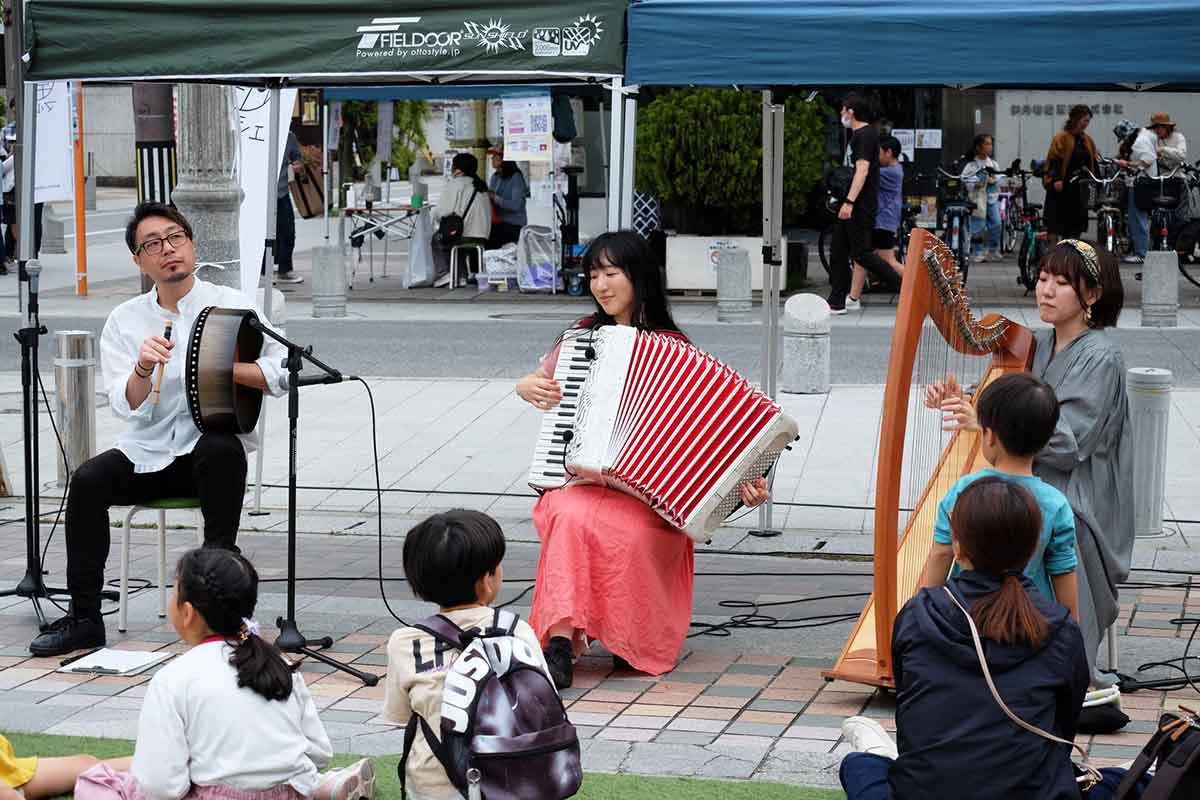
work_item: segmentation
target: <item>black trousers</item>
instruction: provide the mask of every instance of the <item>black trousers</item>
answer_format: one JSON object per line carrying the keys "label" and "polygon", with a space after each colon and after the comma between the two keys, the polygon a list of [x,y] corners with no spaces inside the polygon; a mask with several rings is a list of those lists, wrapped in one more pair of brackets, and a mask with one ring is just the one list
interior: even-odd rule
{"label": "black trousers", "polygon": [[198,497],[203,515],[205,545],[235,549],[245,490],[247,462],[243,445],[233,434],[202,434],[192,453],[177,458],[163,470],[152,473],[134,473],[134,464],[118,449],[109,450],[83,463],[71,478],[66,509],[67,581],[75,616],[99,618],[105,565],[109,554],[111,542],[108,511],[111,506],[131,505],[173,497]]}
{"label": "black trousers", "polygon": [[295,224],[295,216],[290,194],[277,198],[277,223],[275,253],[275,263],[279,273],[290,273],[293,268],[293,255],[296,241]]}
{"label": "black trousers", "polygon": [[899,288],[900,276],[890,265],[874,252],[872,245],[872,235],[875,214],[855,209],[850,220],[836,222],[830,249],[830,277],[831,289],[828,302],[832,309],[843,309],[851,286],[851,261],[856,262],[883,281],[892,290]]}

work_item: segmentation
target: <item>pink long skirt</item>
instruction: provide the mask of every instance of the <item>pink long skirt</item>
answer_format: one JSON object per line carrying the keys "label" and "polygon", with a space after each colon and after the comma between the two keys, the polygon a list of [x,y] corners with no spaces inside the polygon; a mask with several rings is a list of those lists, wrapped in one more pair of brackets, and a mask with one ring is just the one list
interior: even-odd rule
{"label": "pink long skirt", "polygon": [[585,651],[589,638],[598,640],[643,673],[660,674],[673,669],[686,637],[691,619],[694,579],[693,541],[656,514],[649,506],[622,492],[594,485],[577,485],[544,493],[535,506],[532,517],[542,545],[529,623],[545,646],[551,626],[568,621],[576,630],[575,654]]}
{"label": "pink long skirt", "polygon": [[[78,776],[74,794],[75,800],[147,800],[132,773],[115,771],[105,764],[98,764]],[[258,791],[247,791],[224,786],[195,786],[184,796],[183,800],[305,800],[304,796],[287,783],[264,790]]]}

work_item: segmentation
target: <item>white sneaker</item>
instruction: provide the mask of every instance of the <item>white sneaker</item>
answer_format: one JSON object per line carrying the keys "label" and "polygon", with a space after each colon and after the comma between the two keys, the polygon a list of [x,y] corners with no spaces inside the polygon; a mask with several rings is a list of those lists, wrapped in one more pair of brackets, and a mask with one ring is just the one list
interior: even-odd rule
{"label": "white sneaker", "polygon": [[371,760],[365,758],[348,767],[325,774],[315,796],[326,797],[330,800],[373,800],[375,793],[375,770]]}
{"label": "white sneaker", "polygon": [[304,282],[302,277],[291,272],[280,273],[276,271],[274,281],[277,284],[298,284]]}
{"label": "white sneaker", "polygon": [[983,263],[987,261],[987,257],[985,253],[979,253],[971,257],[971,261],[974,263]]}
{"label": "white sneaker", "polygon": [[849,297],[847,297],[844,307],[846,312],[855,311],[861,311],[861,299],[857,300]]}
{"label": "white sneaker", "polygon": [[896,745],[881,725],[876,720],[863,716],[853,716],[844,720],[841,727],[843,736],[853,751],[883,756],[894,760],[898,758],[898,750]]}
{"label": "white sneaker", "polygon": [[833,316],[838,316],[847,314],[847,308],[836,308],[830,307],[830,314]]}
{"label": "white sneaker", "polygon": [[448,273],[434,281],[433,286],[436,288],[440,288],[449,287],[450,283],[450,274]]}
{"label": "white sneaker", "polygon": [[1123,256],[1122,263],[1129,264],[1144,264],[1144,258],[1134,254]]}

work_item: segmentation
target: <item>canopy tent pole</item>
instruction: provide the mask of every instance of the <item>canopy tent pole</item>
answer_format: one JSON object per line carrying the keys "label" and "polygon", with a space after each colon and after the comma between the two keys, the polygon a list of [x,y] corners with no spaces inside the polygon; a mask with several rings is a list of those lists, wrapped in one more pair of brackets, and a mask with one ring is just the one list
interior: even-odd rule
{"label": "canopy tent pole", "polygon": [[615,231],[620,228],[621,216],[622,151],[623,133],[623,81],[620,77],[612,79],[610,106],[611,107],[607,198],[607,231]]}
{"label": "canopy tent pole", "polygon": [[[776,281],[781,261],[784,120],[784,107],[773,103],[773,91],[764,89],[762,96],[763,241],[762,245],[763,261],[762,302],[763,306],[762,391],[774,400],[777,393],[777,377],[779,358],[779,288]],[[759,510],[759,528],[755,533],[760,536],[777,536],[782,532],[773,528],[773,500],[768,500]],[[773,485],[774,469],[768,477],[769,484]]]}
{"label": "canopy tent pole", "polygon": [[323,178],[323,213],[325,229],[324,238],[327,244],[330,237],[330,219],[329,214],[330,192],[330,163],[328,143],[329,139],[329,103],[322,103],[322,161],[321,159]]}
{"label": "canopy tent pole", "polygon": [[[280,157],[279,148],[279,126],[280,86],[278,81],[273,81],[269,89],[268,156],[266,173],[268,184],[266,237],[263,255],[264,289],[263,312],[268,322],[274,324],[273,304],[275,239],[277,222],[277,186]],[[257,430],[258,445],[255,470],[255,515],[262,515],[262,492],[268,405],[263,403]]]}
{"label": "canopy tent pole", "polygon": [[624,100],[624,125],[621,169],[622,177],[620,200],[620,229],[633,229],[633,204],[635,161],[637,105],[636,87],[629,87],[630,96]]}

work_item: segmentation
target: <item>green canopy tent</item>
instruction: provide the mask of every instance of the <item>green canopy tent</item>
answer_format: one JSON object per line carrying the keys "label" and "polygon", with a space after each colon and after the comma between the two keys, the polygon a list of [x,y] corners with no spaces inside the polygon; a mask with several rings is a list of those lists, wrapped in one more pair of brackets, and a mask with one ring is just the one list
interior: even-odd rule
{"label": "green canopy tent", "polygon": [[[54,80],[212,82],[269,87],[277,107],[279,86],[322,87],[355,85],[532,83],[591,82],[605,85],[612,93],[612,130],[623,131],[623,82],[627,0],[519,0],[501,3],[487,0],[448,0],[435,5],[421,0],[337,0],[89,0],[27,0],[23,21],[25,98],[33,83]],[[620,224],[620,200],[633,194],[620,181],[633,170],[620,168],[622,138],[615,137],[610,146],[609,228]],[[274,139],[270,139],[272,162],[279,160]],[[273,229],[274,204],[268,210],[268,230]],[[27,172],[34,162],[27,157],[21,160]],[[32,127],[20,139],[32,141]]]}

